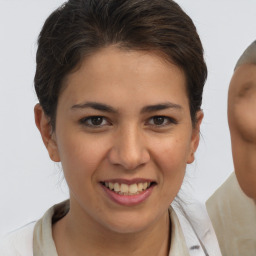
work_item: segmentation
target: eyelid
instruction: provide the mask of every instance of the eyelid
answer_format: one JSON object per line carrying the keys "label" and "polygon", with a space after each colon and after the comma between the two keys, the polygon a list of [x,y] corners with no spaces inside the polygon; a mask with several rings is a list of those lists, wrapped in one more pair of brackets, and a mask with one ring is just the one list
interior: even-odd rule
{"label": "eyelid", "polygon": [[154,119],[155,118],[159,118],[157,117],[163,118],[168,121],[166,122],[168,123],[160,124],[161,125],[153,124],[149,124],[149,125],[160,128],[171,125],[176,124],[178,124],[177,120],[174,118],[168,116],[160,115],[156,115],[151,117],[147,120],[147,123],[149,123],[149,121]]}
{"label": "eyelid", "polygon": [[[91,116],[87,116],[80,119],[79,122],[82,125],[89,128],[103,128],[103,127],[112,125],[112,124],[109,119],[104,116],[98,115],[93,115]],[[177,120],[175,118],[167,116],[161,115],[156,115],[151,117],[146,120],[146,126],[152,126],[158,128],[162,128],[174,125],[174,124],[178,124]],[[91,123],[91,122],[93,118],[101,118],[103,119],[101,124],[97,125],[96,123],[95,125]],[[152,119],[154,122],[154,118],[163,118],[164,120],[163,124],[157,124],[151,123]]]}
{"label": "eyelid", "polygon": [[[83,117],[83,118],[79,120],[79,123],[84,126],[91,128],[101,128],[105,126],[111,125],[111,123],[108,118],[107,118],[103,116],[97,115],[93,115],[91,116]],[[88,121],[93,119],[94,118],[101,118],[107,122],[107,124],[105,123],[106,124],[95,125],[87,123]]]}

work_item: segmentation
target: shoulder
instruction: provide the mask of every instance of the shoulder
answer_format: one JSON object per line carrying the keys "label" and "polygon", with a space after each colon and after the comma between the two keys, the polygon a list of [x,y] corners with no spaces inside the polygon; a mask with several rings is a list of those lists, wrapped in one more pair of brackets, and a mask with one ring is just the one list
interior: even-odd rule
{"label": "shoulder", "polygon": [[234,172],[230,176],[217,190],[208,200],[206,206],[214,228],[223,254],[226,255],[247,255],[251,253],[255,250],[256,232],[255,234],[256,224],[256,206],[255,202],[244,194],[240,187]]}
{"label": "shoulder", "polygon": [[252,212],[256,212],[255,204],[253,200],[246,196],[239,186],[235,173],[233,172],[229,177],[215,192],[208,200],[206,204],[208,212],[212,221],[215,221],[216,219],[225,218],[225,216],[232,217],[240,217],[244,214],[250,209]]}
{"label": "shoulder", "polygon": [[176,208],[175,210],[178,216],[185,238],[187,244],[191,254],[196,255],[195,249],[201,248],[201,255],[205,255],[206,252],[210,255],[221,255],[220,250],[214,230],[209,217],[206,208],[204,204],[194,199],[187,202],[178,202],[178,209]]}
{"label": "shoulder", "polygon": [[225,230],[228,224],[229,226],[230,219],[234,217],[234,213],[231,213],[235,207],[239,212],[239,216],[241,213],[239,209],[240,207],[238,202],[240,201],[244,204],[243,200],[241,200],[241,196],[243,196],[242,191],[241,192],[234,172],[229,177],[214,193],[206,202],[207,209],[215,230],[218,237],[224,227]]}
{"label": "shoulder", "polygon": [[0,242],[0,255],[11,256],[17,256],[15,255],[24,256],[32,256],[33,254],[33,232],[35,224],[35,222],[32,222],[21,228],[9,234],[3,238]]}
{"label": "shoulder", "polygon": [[228,177],[228,178],[214,193],[207,201],[206,203],[208,212],[211,212],[211,209],[215,209],[215,207],[221,204],[221,205],[225,205],[225,204],[227,201],[232,202],[233,198],[237,196],[237,194],[240,198],[241,194],[241,191],[234,172]]}

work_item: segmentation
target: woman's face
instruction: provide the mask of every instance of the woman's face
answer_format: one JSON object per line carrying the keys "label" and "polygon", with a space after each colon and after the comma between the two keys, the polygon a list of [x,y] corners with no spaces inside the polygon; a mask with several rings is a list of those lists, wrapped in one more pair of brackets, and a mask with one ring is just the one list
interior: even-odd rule
{"label": "woman's face", "polygon": [[125,233],[141,231],[165,217],[169,206],[177,194],[181,186],[185,172],[186,164],[194,161],[193,154],[197,147],[199,138],[198,132],[202,114],[198,115],[199,122],[194,129],[192,127],[184,73],[176,66],[167,62],[156,54],[148,52],[121,50],[113,46],[101,50],[84,60],[80,68],[68,76],[65,82],[65,88],[59,97],[57,109],[56,129],[52,139],[57,147],[47,147],[53,160],[61,161],[65,177],[70,190],[71,210],[74,216],[81,216],[91,222],[116,232]]}

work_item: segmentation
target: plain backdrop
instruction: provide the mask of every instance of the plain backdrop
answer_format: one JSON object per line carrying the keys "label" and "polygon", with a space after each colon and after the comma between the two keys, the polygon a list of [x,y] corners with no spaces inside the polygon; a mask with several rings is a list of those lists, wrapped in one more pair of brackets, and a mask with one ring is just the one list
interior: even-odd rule
{"label": "plain backdrop", "polygon": [[[63,179],[60,166],[50,161],[34,123],[33,108],[37,100],[33,87],[33,80],[35,69],[35,58],[37,37],[44,21],[53,10],[64,2],[60,0],[0,0],[0,156],[0,236],[7,232],[38,218],[52,205],[68,197],[68,191]],[[256,37],[256,0],[179,0],[177,1],[192,18],[197,28],[205,49],[205,56],[208,67],[209,74],[204,93],[203,108],[205,115],[201,131],[201,140],[195,163],[187,168],[187,176],[183,193],[193,194],[200,200],[204,202],[229,175],[233,170],[233,166],[229,133],[226,112],[228,87],[235,63],[244,50]]]}

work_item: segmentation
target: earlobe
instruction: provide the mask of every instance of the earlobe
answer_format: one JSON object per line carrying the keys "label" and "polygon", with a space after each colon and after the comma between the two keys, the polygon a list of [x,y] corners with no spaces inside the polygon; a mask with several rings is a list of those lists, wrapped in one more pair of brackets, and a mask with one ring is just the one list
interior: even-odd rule
{"label": "earlobe", "polygon": [[194,157],[194,153],[195,152],[191,151],[187,161],[187,164],[189,164],[193,163],[195,158]]}
{"label": "earlobe", "polygon": [[199,110],[196,115],[196,123],[194,127],[193,128],[191,140],[191,144],[190,151],[187,161],[187,164],[189,164],[193,163],[195,158],[194,155],[198,147],[200,138],[200,128],[204,115],[202,110]]}
{"label": "earlobe", "polygon": [[34,108],[34,112],[35,120],[36,125],[40,133],[45,146],[52,161],[56,162],[60,162],[60,158],[59,156],[58,149],[55,136],[53,132],[52,133],[52,128],[50,122],[49,123],[49,118],[44,112],[40,104],[36,104]]}

